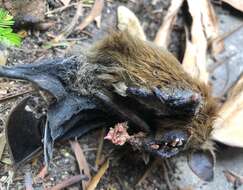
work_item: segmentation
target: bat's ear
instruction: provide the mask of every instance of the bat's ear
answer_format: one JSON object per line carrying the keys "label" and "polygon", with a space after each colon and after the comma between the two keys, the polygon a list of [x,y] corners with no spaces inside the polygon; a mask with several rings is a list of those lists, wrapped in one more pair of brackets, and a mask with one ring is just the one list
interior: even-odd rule
{"label": "bat's ear", "polygon": [[209,150],[198,150],[191,152],[188,156],[188,164],[192,171],[201,179],[205,181],[212,181],[214,176],[214,170],[215,160],[215,156],[213,152]]}

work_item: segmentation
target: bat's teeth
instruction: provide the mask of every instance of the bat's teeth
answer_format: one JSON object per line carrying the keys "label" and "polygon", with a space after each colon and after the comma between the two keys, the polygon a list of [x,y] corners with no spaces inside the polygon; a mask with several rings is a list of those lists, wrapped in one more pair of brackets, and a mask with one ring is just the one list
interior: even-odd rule
{"label": "bat's teeth", "polygon": [[183,144],[183,142],[180,138],[178,145],[178,146],[182,146]]}

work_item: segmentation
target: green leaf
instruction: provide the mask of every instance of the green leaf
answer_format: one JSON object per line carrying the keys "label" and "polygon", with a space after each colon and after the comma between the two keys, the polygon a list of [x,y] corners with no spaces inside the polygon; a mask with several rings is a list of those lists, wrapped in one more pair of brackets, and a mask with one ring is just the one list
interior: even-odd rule
{"label": "green leaf", "polygon": [[0,43],[2,43],[8,46],[14,45],[16,46],[20,46],[21,42],[21,38],[18,34],[14,33],[11,27],[14,23],[13,16],[12,16],[5,10],[1,8],[0,9]]}

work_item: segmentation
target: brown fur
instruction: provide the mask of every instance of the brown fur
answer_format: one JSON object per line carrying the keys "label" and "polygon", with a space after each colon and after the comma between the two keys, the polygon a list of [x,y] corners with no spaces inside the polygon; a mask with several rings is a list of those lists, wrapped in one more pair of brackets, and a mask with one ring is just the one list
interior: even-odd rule
{"label": "brown fur", "polygon": [[100,80],[100,84],[110,87],[114,86],[118,83],[123,82],[128,86],[130,85],[134,86],[151,88],[159,85],[163,87],[190,89],[198,93],[200,93],[203,98],[203,102],[198,113],[190,120],[192,121],[186,123],[180,120],[159,121],[160,125],[166,127],[183,127],[186,129],[190,128],[192,133],[192,138],[190,139],[189,148],[199,148],[204,146],[207,142],[212,129],[212,125],[216,114],[216,106],[211,96],[211,93],[208,86],[189,76],[183,69],[181,65],[173,55],[164,49],[157,47],[152,43],[143,41],[124,32],[114,32],[92,47],[89,56],[89,61],[96,64],[98,63],[103,71],[98,73],[97,76]]}

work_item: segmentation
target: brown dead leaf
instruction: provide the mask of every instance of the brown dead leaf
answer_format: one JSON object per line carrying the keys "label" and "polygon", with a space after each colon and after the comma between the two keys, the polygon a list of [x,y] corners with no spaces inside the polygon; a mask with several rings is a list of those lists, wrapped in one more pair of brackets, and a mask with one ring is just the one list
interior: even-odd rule
{"label": "brown dead leaf", "polygon": [[88,179],[87,181],[82,181],[82,186],[84,190],[86,189],[88,184],[89,184],[91,177],[90,170],[88,164],[88,163],[85,157],[82,149],[78,141],[76,140],[74,141],[70,141],[71,146],[75,154],[75,156],[77,160],[79,168],[81,174],[85,175],[89,178]]}
{"label": "brown dead leaf", "polygon": [[230,146],[243,147],[243,130],[242,126],[243,120],[243,74],[236,84],[231,90],[228,94],[228,98],[219,111],[217,119],[215,121],[214,125],[214,129],[212,133],[212,139],[220,142]]}
{"label": "brown dead leaf", "polygon": [[87,190],[95,190],[101,178],[102,178],[109,167],[109,160],[107,160],[101,167],[97,173],[92,179],[89,184],[87,188]]}
{"label": "brown dead leaf", "polygon": [[6,141],[6,137],[3,133],[1,134],[0,135],[0,160],[1,160],[3,152],[5,147]]}
{"label": "brown dead leaf", "polygon": [[146,40],[146,35],[145,37],[144,31],[141,25],[139,20],[133,12],[129,9],[124,6],[119,6],[117,10],[118,24],[117,26],[119,30],[123,31],[126,30],[131,34],[143,40]]}
{"label": "brown dead leaf", "polygon": [[[201,5],[202,5],[204,0],[197,0],[199,1],[191,0],[187,0],[189,8],[189,11],[193,19],[191,29],[191,41],[189,44],[189,39],[186,40],[188,40],[187,44],[187,48],[185,52],[186,53],[184,57],[183,64],[183,66],[188,73],[194,77],[195,77],[202,81],[207,83],[208,81],[208,73],[206,68],[207,66],[206,58],[207,48],[207,39],[204,32],[204,26],[202,22],[202,9]],[[188,59],[191,55],[195,55],[195,61],[194,63],[193,59],[189,61],[185,60]],[[186,70],[189,68],[190,70]]]}
{"label": "brown dead leaf", "polygon": [[185,0],[172,0],[166,16],[164,18],[163,24],[162,24],[157,33],[155,38],[154,43],[162,47],[167,48],[170,40],[170,37],[171,31],[176,20],[176,17],[178,12],[184,1]]}
{"label": "brown dead leaf", "polygon": [[224,2],[230,5],[236,9],[243,12],[243,1],[241,0],[221,0]]}
{"label": "brown dead leaf", "polygon": [[104,0],[95,0],[95,2],[92,8],[90,13],[89,14],[81,23],[76,29],[77,30],[81,31],[86,27],[99,16],[101,15],[104,5]]}
{"label": "brown dead leaf", "polygon": [[64,6],[68,6],[71,0],[59,0]]}
{"label": "brown dead leaf", "polygon": [[219,41],[216,39],[220,36],[219,31],[219,25],[218,20],[213,7],[210,1],[208,0],[200,0],[201,4],[199,5],[201,8],[202,18],[202,22],[207,40],[212,42],[210,43],[211,47],[211,51],[213,55],[215,55],[221,52],[224,48],[224,44],[223,40]]}
{"label": "brown dead leaf", "polygon": [[189,32],[187,28],[185,28],[186,34],[186,47],[182,64],[183,68],[189,73],[194,76],[195,75],[196,78],[199,72],[197,65],[196,52],[196,47],[189,39]]}

